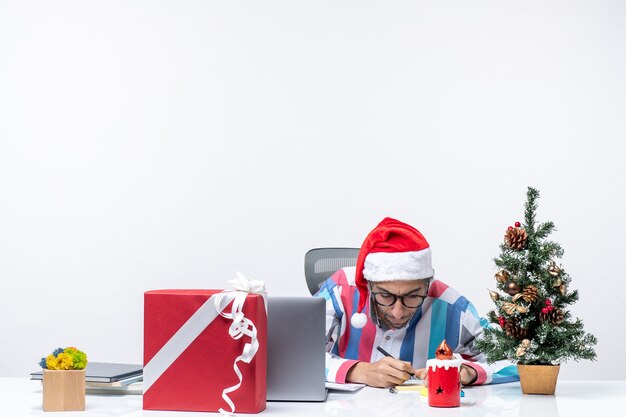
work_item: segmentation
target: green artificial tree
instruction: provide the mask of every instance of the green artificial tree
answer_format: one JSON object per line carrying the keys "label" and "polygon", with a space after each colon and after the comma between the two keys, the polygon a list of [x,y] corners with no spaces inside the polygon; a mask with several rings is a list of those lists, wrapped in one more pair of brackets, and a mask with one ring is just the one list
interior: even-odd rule
{"label": "green artificial tree", "polygon": [[562,257],[564,251],[558,243],[546,239],[555,229],[553,222],[536,223],[535,216],[539,191],[528,187],[524,223],[516,222],[514,226],[509,226],[504,237],[504,242],[500,245],[501,253],[494,261],[499,270],[495,276],[498,291],[489,291],[496,308],[488,313],[490,321],[499,326],[490,326],[476,343],[476,347],[485,354],[489,362],[506,359],[525,365],[556,365],[567,360],[595,359],[596,355],[593,347],[597,341],[593,335],[585,332],[580,318],[573,319],[566,307],[578,301],[578,291],[570,288],[571,278],[561,265],[557,265],[556,260]]}

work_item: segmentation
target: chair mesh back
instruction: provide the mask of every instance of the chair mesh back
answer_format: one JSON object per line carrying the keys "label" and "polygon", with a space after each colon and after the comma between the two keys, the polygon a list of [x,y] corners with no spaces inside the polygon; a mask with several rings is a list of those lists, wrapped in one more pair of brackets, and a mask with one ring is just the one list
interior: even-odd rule
{"label": "chair mesh back", "polygon": [[329,273],[331,274],[344,267],[349,266],[354,266],[356,263],[356,258],[327,258],[318,260],[314,264],[314,271],[316,274],[321,273]]}
{"label": "chair mesh back", "polygon": [[344,267],[356,265],[356,260],[358,256],[359,248],[319,248],[308,251],[305,256],[305,277],[310,293],[314,294],[318,291],[323,282],[338,270]]}

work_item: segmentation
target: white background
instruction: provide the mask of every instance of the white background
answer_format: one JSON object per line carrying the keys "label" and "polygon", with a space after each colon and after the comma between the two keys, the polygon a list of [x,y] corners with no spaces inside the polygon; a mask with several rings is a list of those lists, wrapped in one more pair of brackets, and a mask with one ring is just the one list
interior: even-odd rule
{"label": "white background", "polygon": [[566,249],[562,263],[582,297],[571,309],[599,339],[597,362],[567,363],[561,370],[563,378],[626,379],[623,359],[625,288],[623,260],[626,206],[623,144],[626,128],[626,3],[621,1],[199,1],[0,1],[0,376],[25,376],[36,369],[39,358],[58,346],[74,345],[86,351],[92,361],[142,362],[143,291],[164,288],[224,288],[238,269],[254,279],[266,280],[270,295],[308,295],[303,276],[303,253],[316,246],[357,246],[382,217],[390,215],[418,227],[431,243],[437,277],[463,291],[484,314],[492,307],[486,288],[494,288],[494,262],[505,228],[521,218],[527,185],[541,190],[538,220],[554,220],[559,230],[551,236]]}

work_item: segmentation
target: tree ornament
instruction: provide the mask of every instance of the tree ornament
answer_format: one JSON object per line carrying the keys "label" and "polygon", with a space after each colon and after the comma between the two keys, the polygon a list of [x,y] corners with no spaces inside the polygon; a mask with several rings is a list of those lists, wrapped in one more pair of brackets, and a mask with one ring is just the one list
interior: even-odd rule
{"label": "tree ornament", "polygon": [[501,307],[504,312],[509,316],[513,315],[517,312],[523,314],[528,312],[527,308],[523,306],[508,302],[503,302]]}
{"label": "tree ornament", "polygon": [[527,334],[527,329],[520,327],[519,323],[517,319],[510,319],[505,322],[504,326],[504,330],[507,336],[517,339],[524,339]]}
{"label": "tree ornament", "polygon": [[552,277],[556,277],[560,275],[561,271],[560,267],[556,265],[556,262],[552,260],[550,263],[550,265],[548,268],[548,272]]}
{"label": "tree ornament", "polygon": [[503,312],[509,316],[515,314],[516,311],[515,304],[507,302],[503,302],[501,307]]}
{"label": "tree ornament", "polygon": [[564,319],[564,314],[561,310],[557,309],[556,309],[552,312],[551,313],[551,321],[554,325],[558,325],[562,323]]}
{"label": "tree ornament", "polygon": [[516,222],[515,223],[515,227],[520,227],[521,225],[522,224],[518,221]]}
{"label": "tree ornament", "polygon": [[492,301],[497,301],[499,298],[499,294],[495,291],[488,290]]}
{"label": "tree ornament", "polygon": [[506,287],[506,290],[505,290],[508,294],[513,296],[514,295],[520,292],[521,290],[520,286],[517,283],[513,282],[509,282]]}
{"label": "tree ornament", "polygon": [[558,325],[562,323],[564,319],[564,313],[559,309],[558,309],[552,306],[543,308],[540,314],[540,318],[542,322],[549,322],[554,325]]}
{"label": "tree ornament", "polygon": [[520,344],[517,348],[516,353],[515,352],[516,357],[520,357],[525,355],[526,351],[530,346],[530,341],[527,339],[523,339]]}
{"label": "tree ornament", "polygon": [[524,288],[521,296],[523,300],[529,303],[531,303],[535,302],[538,298],[538,290],[536,286],[532,285],[529,285],[525,287]]}
{"label": "tree ornament", "polygon": [[517,251],[521,250],[525,247],[527,238],[527,232],[522,228],[517,227],[508,229],[504,236],[505,242],[510,248]]}
{"label": "tree ornament", "polygon": [[567,288],[565,284],[561,284],[559,288],[560,292],[562,296],[565,296],[567,292]]}
{"label": "tree ornament", "polygon": [[562,283],[561,279],[560,278],[556,278],[558,279],[554,282],[553,287],[558,288]]}
{"label": "tree ornament", "polygon": [[509,274],[506,270],[502,270],[495,274],[495,278],[497,282],[502,283],[506,283],[508,280],[510,275]]}
{"label": "tree ornament", "polygon": [[498,319],[498,321],[501,327],[504,327],[506,321],[505,320],[503,316],[499,316]]}

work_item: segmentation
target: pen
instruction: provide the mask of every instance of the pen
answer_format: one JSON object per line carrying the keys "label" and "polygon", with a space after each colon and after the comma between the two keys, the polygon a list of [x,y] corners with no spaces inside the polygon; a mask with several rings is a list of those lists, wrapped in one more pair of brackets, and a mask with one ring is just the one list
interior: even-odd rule
{"label": "pen", "polygon": [[[379,346],[377,346],[377,350],[384,355],[384,356],[393,358],[396,359],[393,356],[381,347]],[[410,375],[412,379],[421,380],[412,373],[408,371],[404,371]]]}

